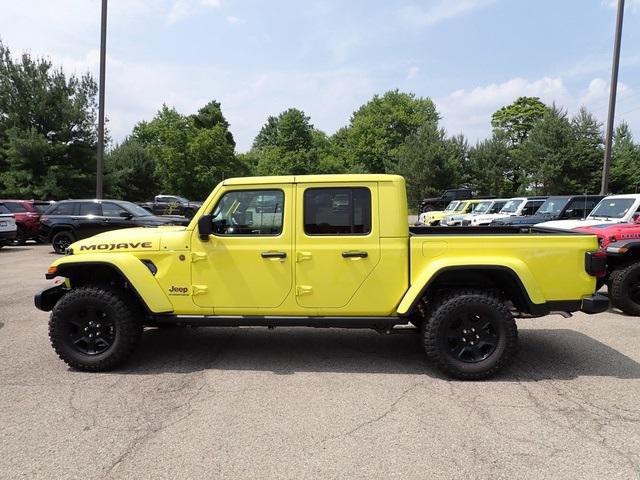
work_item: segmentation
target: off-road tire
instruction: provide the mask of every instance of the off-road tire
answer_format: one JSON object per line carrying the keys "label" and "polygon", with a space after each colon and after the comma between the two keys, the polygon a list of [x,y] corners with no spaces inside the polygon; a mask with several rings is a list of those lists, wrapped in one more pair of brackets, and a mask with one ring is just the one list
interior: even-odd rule
{"label": "off-road tire", "polygon": [[64,254],[66,249],[65,245],[67,246],[76,241],[75,235],[70,231],[66,230],[62,230],[53,235],[51,242],[53,248],[56,253],[60,254]]}
{"label": "off-road tire", "polygon": [[[139,342],[143,328],[141,310],[134,299],[125,292],[108,286],[99,285],[76,287],[61,298],[55,306],[51,314],[49,322],[49,335],[51,343],[58,356],[72,368],[83,371],[95,372],[108,371],[122,364],[131,354]],[[114,332],[110,346],[100,353],[86,354],[77,348],[72,340],[72,330],[78,327],[74,324],[77,314],[88,307],[104,313],[104,322],[111,322],[114,327]]]}
{"label": "off-road tire", "polygon": [[608,283],[609,291],[609,296],[614,307],[618,308],[628,315],[640,316],[640,262],[636,262],[621,267],[611,272]]}
{"label": "off-road tire", "polygon": [[[447,375],[462,380],[478,380],[490,377],[510,363],[517,349],[517,327],[512,315],[504,302],[495,294],[480,290],[460,290],[446,293],[439,299],[435,300],[429,309],[429,319],[423,323],[422,336],[426,356],[432,361]],[[483,341],[482,352],[490,352],[487,357],[473,362],[461,360],[452,353],[451,337],[456,330],[452,328],[466,315],[475,317],[470,320],[490,324],[486,331],[494,345],[493,350],[486,350],[487,344]],[[455,346],[465,347],[463,343],[459,343]],[[476,348],[480,351],[480,344],[477,340],[478,344]]]}

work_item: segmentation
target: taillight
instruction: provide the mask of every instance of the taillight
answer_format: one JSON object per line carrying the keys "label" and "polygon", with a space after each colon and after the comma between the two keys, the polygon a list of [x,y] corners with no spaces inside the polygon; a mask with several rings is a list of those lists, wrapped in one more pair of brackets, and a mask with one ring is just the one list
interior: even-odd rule
{"label": "taillight", "polygon": [[607,257],[605,251],[598,251],[594,252],[585,252],[585,271],[590,275],[598,277],[602,277],[606,276],[607,270]]}

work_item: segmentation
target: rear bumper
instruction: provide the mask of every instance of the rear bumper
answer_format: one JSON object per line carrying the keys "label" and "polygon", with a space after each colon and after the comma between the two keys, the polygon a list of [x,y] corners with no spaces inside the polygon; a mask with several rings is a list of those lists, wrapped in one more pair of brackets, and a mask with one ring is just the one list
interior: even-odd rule
{"label": "rear bumper", "polygon": [[0,241],[7,241],[15,239],[17,235],[17,229],[13,229],[15,230],[7,231],[0,231]]}
{"label": "rear bumper", "polygon": [[64,284],[60,284],[49,288],[42,291],[38,293],[34,296],[34,301],[35,307],[40,310],[48,312],[52,310],[55,305],[62,296],[69,291]]}
{"label": "rear bumper", "polygon": [[592,314],[600,313],[608,310],[610,303],[608,297],[597,293],[589,297],[582,299],[581,306],[581,311],[585,313]]}

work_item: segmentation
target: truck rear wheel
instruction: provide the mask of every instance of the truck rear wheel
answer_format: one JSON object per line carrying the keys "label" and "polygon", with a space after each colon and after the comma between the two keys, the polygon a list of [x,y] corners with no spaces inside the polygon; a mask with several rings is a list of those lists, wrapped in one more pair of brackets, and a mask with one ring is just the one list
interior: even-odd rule
{"label": "truck rear wheel", "polygon": [[629,315],[640,316],[640,263],[632,263],[632,264],[624,266],[611,272],[609,280],[609,294],[613,305]]}
{"label": "truck rear wheel", "polygon": [[423,341],[426,354],[446,375],[465,380],[476,380],[490,377],[508,364],[513,357],[517,348],[517,328],[512,315],[503,302],[492,294],[477,290],[464,290],[450,293],[432,305],[430,318],[423,325]]}
{"label": "truck rear wheel", "polygon": [[142,331],[142,324],[138,316],[138,307],[124,293],[105,286],[87,286],[75,288],[63,296],[53,309],[49,323],[49,335],[51,343],[58,356],[70,366],[78,370],[96,372],[109,370],[121,364],[132,352],[139,341]]}

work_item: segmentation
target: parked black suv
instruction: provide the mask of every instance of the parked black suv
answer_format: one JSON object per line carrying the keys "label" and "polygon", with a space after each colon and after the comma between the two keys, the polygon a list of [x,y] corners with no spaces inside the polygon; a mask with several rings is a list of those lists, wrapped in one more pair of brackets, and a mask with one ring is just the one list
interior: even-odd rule
{"label": "parked black suv", "polygon": [[472,191],[467,188],[459,188],[457,189],[449,189],[444,191],[439,197],[425,198],[419,203],[420,212],[425,212],[434,210],[439,211],[443,210],[451,201],[458,200],[467,200],[473,198]]}
{"label": "parked black suv", "polygon": [[172,195],[156,195],[153,202],[147,202],[139,203],[139,205],[155,215],[180,215],[191,219],[202,205],[202,203],[191,201],[183,197]]}
{"label": "parked black suv", "polygon": [[600,201],[605,196],[599,195],[565,195],[561,196],[552,196],[547,198],[534,215],[519,217],[508,217],[495,220],[490,224],[493,226],[513,225],[526,227],[535,225],[535,224],[553,220],[578,219],[583,219],[587,217],[591,211]]}
{"label": "parked black suv", "polygon": [[166,225],[186,225],[190,221],[182,217],[161,217],[155,216],[140,206],[127,201],[109,200],[65,200],[57,203],[45,211],[40,220],[41,225],[40,236],[48,239],[57,253],[63,253],[68,246],[77,240],[115,229],[146,226],[151,227]]}

